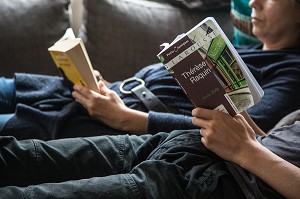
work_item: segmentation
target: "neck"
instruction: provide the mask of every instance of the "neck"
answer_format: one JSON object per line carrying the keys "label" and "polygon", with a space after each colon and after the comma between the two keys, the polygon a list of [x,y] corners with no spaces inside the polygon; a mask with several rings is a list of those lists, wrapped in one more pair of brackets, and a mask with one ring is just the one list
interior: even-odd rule
{"label": "neck", "polygon": [[281,38],[283,39],[279,39],[267,40],[269,39],[262,40],[263,42],[263,50],[276,50],[286,48],[288,48],[300,46],[300,34],[296,34],[297,33],[293,34],[289,34],[289,36],[285,36]]}

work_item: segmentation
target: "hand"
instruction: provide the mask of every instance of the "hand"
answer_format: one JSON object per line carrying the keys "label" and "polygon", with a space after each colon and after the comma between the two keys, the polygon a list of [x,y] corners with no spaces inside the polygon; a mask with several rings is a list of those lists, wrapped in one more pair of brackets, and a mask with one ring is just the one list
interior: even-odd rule
{"label": "hand", "polygon": [[74,85],[72,95],[76,101],[83,105],[87,110],[90,116],[101,121],[105,124],[109,126],[118,130],[129,131],[137,132],[136,131],[142,132],[146,132],[147,115],[143,113],[138,112],[128,108],[117,94],[117,93],[111,90],[107,87],[103,81],[98,82],[99,93],[92,91],[81,85]]}
{"label": "hand", "polygon": [[256,137],[254,131],[246,121],[242,115],[237,115],[233,117],[228,114],[219,111],[200,108],[195,108],[192,112],[193,119],[192,120],[194,125],[201,127],[200,133],[203,137],[201,138],[201,142],[209,149],[217,154],[224,159],[230,161],[234,162],[238,164],[243,164],[244,158],[249,153],[259,144],[256,140]]}
{"label": "hand", "polygon": [[192,112],[194,125],[201,127],[200,134],[202,135],[201,142],[209,149],[217,154],[224,159],[238,164],[245,169],[251,172],[260,178],[280,193],[287,198],[299,198],[300,192],[299,188],[300,184],[300,169],[294,165],[281,158],[266,148],[257,141],[254,131],[246,121],[242,115],[237,115],[233,117],[225,113],[219,111],[209,110],[201,108],[195,108]]}
{"label": "hand", "polygon": [[102,81],[107,85],[110,83],[104,79],[101,74],[98,70],[94,70],[93,72],[95,76],[97,81]]}

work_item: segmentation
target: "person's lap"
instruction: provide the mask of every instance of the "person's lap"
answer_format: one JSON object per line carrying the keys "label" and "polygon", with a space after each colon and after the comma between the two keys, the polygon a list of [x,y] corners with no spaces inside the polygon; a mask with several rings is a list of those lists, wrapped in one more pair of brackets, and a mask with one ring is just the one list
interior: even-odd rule
{"label": "person's lap", "polygon": [[[220,189],[220,193],[228,192],[233,195],[240,194],[238,187],[224,165],[224,161],[205,148],[200,141],[199,131],[175,131],[171,133],[160,133],[154,136],[149,135],[139,136],[107,136],[56,140],[45,142],[38,140],[28,140],[19,142],[11,137],[0,137],[0,147],[2,159],[0,161],[0,184],[4,188],[0,188],[0,195],[10,197],[28,193],[41,197],[47,196],[54,197],[62,194],[71,199],[74,193],[81,194],[79,198],[90,198],[94,196],[109,198],[123,198],[128,195],[134,198],[166,198],[180,198],[207,197],[215,190]],[[226,183],[226,191],[223,188]],[[220,197],[212,194],[216,198]]]}

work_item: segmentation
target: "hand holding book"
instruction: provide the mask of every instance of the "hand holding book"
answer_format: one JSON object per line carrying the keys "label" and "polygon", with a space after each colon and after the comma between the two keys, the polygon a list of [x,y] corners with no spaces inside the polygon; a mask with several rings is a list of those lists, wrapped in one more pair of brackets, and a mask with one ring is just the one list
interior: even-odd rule
{"label": "hand holding book", "polygon": [[80,84],[96,92],[99,92],[97,85],[97,80],[90,60],[83,42],[81,38],[76,38],[71,28],[69,28],[61,39],[56,42],[53,46],[48,49],[56,65],[62,74],[63,77],[74,84]]}
{"label": "hand holding book", "polygon": [[169,45],[164,44],[165,48],[157,55],[166,68],[175,79],[195,106],[204,108],[221,110],[231,115],[235,115],[245,110],[261,100],[263,95],[263,91],[247,67],[217,23],[212,16],[205,19],[185,34],[179,36]]}

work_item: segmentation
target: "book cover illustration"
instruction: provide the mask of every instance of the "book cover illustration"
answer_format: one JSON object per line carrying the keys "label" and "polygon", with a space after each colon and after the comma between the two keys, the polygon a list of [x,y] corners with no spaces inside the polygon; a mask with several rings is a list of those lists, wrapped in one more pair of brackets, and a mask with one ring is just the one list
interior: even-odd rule
{"label": "book cover illustration", "polygon": [[219,110],[234,115],[241,112],[254,105],[253,96],[243,72],[242,67],[246,67],[237,62],[236,55],[232,53],[234,49],[227,45],[224,39],[225,33],[221,34],[220,29],[212,18],[208,18],[188,32],[177,39],[158,54],[159,59],[181,87],[195,106],[200,107]]}

